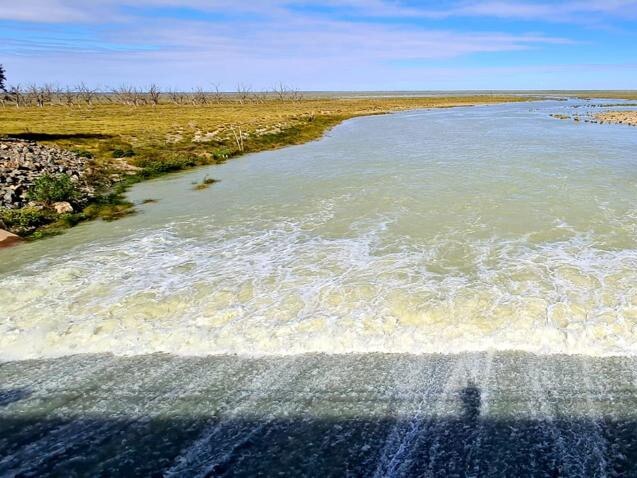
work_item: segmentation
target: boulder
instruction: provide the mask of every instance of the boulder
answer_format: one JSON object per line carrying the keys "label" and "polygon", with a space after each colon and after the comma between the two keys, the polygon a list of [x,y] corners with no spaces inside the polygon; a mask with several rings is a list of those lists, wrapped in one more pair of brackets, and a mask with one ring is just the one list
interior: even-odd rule
{"label": "boulder", "polygon": [[22,238],[5,230],[0,229],[0,248],[8,247],[16,244],[22,241]]}
{"label": "boulder", "polygon": [[62,201],[64,202],[56,202],[52,204],[53,209],[59,214],[72,213],[74,210],[71,204],[68,202]]}

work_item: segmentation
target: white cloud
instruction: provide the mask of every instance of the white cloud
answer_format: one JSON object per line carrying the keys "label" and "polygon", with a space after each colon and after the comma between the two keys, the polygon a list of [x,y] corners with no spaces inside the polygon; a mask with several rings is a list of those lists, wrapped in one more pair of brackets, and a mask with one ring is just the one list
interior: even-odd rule
{"label": "white cloud", "polygon": [[454,2],[445,2],[442,7],[417,5],[414,1],[376,0],[260,0],[250,1],[224,0],[93,0],[89,2],[82,0],[0,0],[0,19],[48,23],[63,22],[92,22],[96,23],[125,19],[127,15],[121,7],[161,7],[190,8],[207,12],[254,13],[272,17],[287,15],[291,8],[304,6],[327,7],[342,11],[349,11],[364,18],[375,17],[397,18],[416,17],[439,19],[457,16],[476,16],[557,21],[584,20],[592,14],[627,18],[637,16],[637,0],[581,0],[532,2],[528,1],[493,0],[458,0]]}
{"label": "white cloud", "polygon": [[[0,0],[0,18],[33,22],[23,24],[12,32],[0,31],[0,54],[6,57],[12,82],[33,82],[36,71],[63,84],[83,80],[101,84],[128,81],[143,84],[150,75],[165,85],[186,87],[218,81],[230,88],[238,81],[250,82],[256,88],[265,88],[280,80],[305,88],[346,88],[338,82],[351,80],[351,84],[380,87],[391,72],[405,76],[395,84],[409,83],[409,75],[475,74],[476,70],[424,68],[425,64],[440,60],[461,59],[472,54],[536,50],[555,45],[571,45],[575,43],[567,38],[539,33],[471,32],[440,28],[424,27],[405,20],[419,16],[435,19],[461,15],[518,18],[568,17],[586,14],[611,15],[628,14],[637,2],[624,0],[555,2],[457,1],[438,9],[415,7],[415,3],[384,0],[272,0],[250,1],[226,0],[51,0]],[[126,7],[187,7],[211,13],[198,19],[168,18]],[[334,10],[310,14],[300,7],[319,4]],[[68,33],[78,28],[89,33],[75,37]],[[216,21],[214,12],[223,12],[228,20]],[[379,17],[397,19],[392,22],[381,21]],[[37,30],[32,36],[27,28]]]}

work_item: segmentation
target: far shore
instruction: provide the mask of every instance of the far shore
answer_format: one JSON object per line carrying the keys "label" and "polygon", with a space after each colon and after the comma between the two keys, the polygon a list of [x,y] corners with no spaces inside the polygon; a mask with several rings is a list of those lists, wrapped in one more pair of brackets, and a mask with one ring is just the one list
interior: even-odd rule
{"label": "far shore", "polygon": [[637,111],[613,111],[609,112],[600,113],[595,115],[596,120],[602,123],[621,124],[632,126],[637,126]]}

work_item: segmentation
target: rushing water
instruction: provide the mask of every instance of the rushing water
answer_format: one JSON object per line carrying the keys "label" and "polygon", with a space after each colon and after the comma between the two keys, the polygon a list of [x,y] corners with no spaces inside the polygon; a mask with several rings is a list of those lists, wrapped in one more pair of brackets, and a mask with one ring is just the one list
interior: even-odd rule
{"label": "rushing water", "polygon": [[[637,128],[556,120],[549,113],[572,113],[581,101],[557,101],[402,113],[347,121],[315,143],[256,155],[138,185],[131,192],[132,200],[158,199],[159,203],[139,205],[140,213],[116,222],[85,224],[55,238],[0,252],[0,476],[617,476],[637,476],[637,157]],[[205,191],[192,190],[206,174],[222,180]]]}
{"label": "rushing water", "polygon": [[[582,112],[579,101],[531,103],[424,111],[355,119],[338,126],[319,142],[240,158],[229,163],[139,185],[131,192],[132,199],[157,198],[159,203],[140,206],[140,214],[114,223],[87,223],[59,237],[0,253],[0,356],[6,360],[84,353],[135,354],[161,352],[192,355],[234,353],[256,355],[368,352],[433,353],[498,350],[597,355],[636,354],[637,346],[637,128],[559,121],[548,114]],[[195,191],[192,184],[208,174],[222,180],[206,191]]]}

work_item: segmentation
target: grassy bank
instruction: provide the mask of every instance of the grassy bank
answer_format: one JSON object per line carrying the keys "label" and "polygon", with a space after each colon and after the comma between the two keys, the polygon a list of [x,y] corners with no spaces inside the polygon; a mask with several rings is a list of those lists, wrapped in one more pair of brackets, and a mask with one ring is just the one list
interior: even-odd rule
{"label": "grassy bank", "polygon": [[60,215],[47,211],[36,211],[29,208],[4,213],[4,223],[30,225],[16,230],[23,235],[37,237],[56,232],[85,220],[96,218],[115,219],[134,210],[123,198],[126,188],[135,182],[195,166],[222,163],[233,156],[307,142],[321,137],[326,130],[349,118],[410,109],[448,107],[521,101],[530,99],[522,96],[484,95],[476,96],[401,98],[316,98],[297,101],[282,101],[272,100],[242,104],[235,102],[222,102],[196,106],[168,104],[133,106],[100,103],[90,106],[7,107],[0,110],[0,135],[29,139],[75,151],[91,159],[94,163],[93,182],[113,184],[81,212]]}

